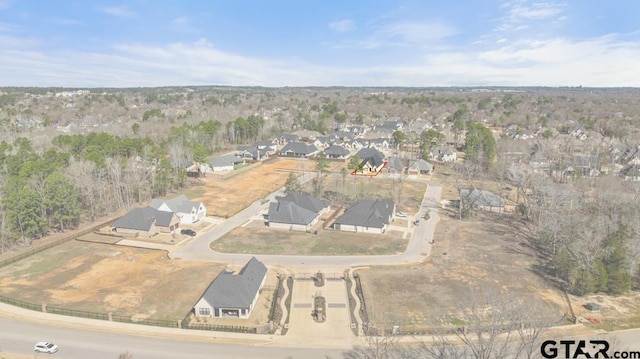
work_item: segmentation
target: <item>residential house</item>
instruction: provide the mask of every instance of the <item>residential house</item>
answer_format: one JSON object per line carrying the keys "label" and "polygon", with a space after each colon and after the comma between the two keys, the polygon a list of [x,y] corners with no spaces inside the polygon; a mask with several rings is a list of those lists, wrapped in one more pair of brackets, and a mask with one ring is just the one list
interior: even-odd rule
{"label": "residential house", "polygon": [[309,231],[313,225],[317,222],[320,216],[328,211],[330,207],[329,203],[299,192],[295,192],[283,197],[277,198],[277,201],[270,204],[267,216],[268,227],[302,231]]}
{"label": "residential house", "polygon": [[481,210],[497,212],[504,212],[504,202],[501,197],[489,191],[474,188],[472,189],[460,189],[460,198],[466,208],[476,208]]}
{"label": "residential house", "polygon": [[150,237],[159,232],[171,233],[179,227],[180,219],[176,213],[158,210],[151,207],[135,208],[115,221],[111,226],[111,231],[124,234],[128,234],[138,236]]}
{"label": "residential house", "polygon": [[454,162],[457,158],[457,154],[456,150],[449,146],[437,146],[432,148],[430,152],[430,156],[433,160],[444,163]]}
{"label": "residential house", "polygon": [[244,159],[248,159],[258,161],[266,159],[269,157],[269,152],[265,149],[259,149],[255,143],[251,145],[243,145],[237,146],[236,155]]}
{"label": "residential house", "polygon": [[375,233],[385,233],[390,223],[394,217],[395,211],[395,203],[390,199],[376,199],[372,200],[363,200],[356,203],[351,206],[340,216],[333,222],[333,228],[337,230],[354,232]]}
{"label": "residential house", "polygon": [[389,139],[385,138],[375,138],[369,140],[369,146],[370,148],[374,148],[380,150],[388,150],[390,147],[390,143]]}
{"label": "residential house", "polygon": [[578,139],[583,141],[587,139],[588,137],[588,132],[583,126],[579,126],[569,130],[569,134],[574,137]]}
{"label": "residential house", "polygon": [[620,176],[622,176],[624,180],[629,181],[640,181],[640,165],[636,164],[632,164],[625,167],[620,171]]}
{"label": "residential house", "polygon": [[223,271],[214,279],[201,297],[194,306],[194,313],[196,317],[235,318],[248,318],[254,308],[259,297],[260,291],[266,281],[268,269],[265,265],[253,256],[242,269],[236,275],[231,272]]}
{"label": "residential house", "polygon": [[318,137],[323,135],[320,132],[308,130],[298,130],[300,131],[295,131],[294,134],[298,136],[300,141],[313,142]]}
{"label": "residential house", "polygon": [[386,164],[384,160],[384,156],[381,152],[374,148],[363,148],[357,152],[356,156],[361,159],[361,162],[357,173],[362,174],[377,174],[383,169]]}
{"label": "residential house", "polygon": [[385,167],[385,172],[391,174],[401,174],[405,173],[406,166],[405,165],[404,160],[398,157],[394,156],[391,156],[387,158],[387,164]]}
{"label": "residential house", "polygon": [[410,175],[420,176],[419,175],[431,174],[433,170],[433,165],[427,161],[426,161],[422,159],[417,159],[419,160],[412,161],[409,166],[407,172]]}
{"label": "residential house", "polygon": [[318,151],[317,147],[314,145],[301,142],[294,142],[286,144],[278,153],[280,156],[293,157],[309,157],[317,153]]}
{"label": "residential house", "polygon": [[210,167],[213,172],[225,171],[229,171],[234,170],[236,165],[240,165],[245,163],[245,158],[235,155],[224,155],[222,156],[216,157],[210,160],[209,163]]}
{"label": "residential house", "polygon": [[256,142],[255,141],[255,145],[257,149],[265,151],[270,155],[275,154],[277,147],[276,143],[272,140],[264,140]]}
{"label": "residential house", "polygon": [[328,136],[318,136],[314,142],[312,143],[317,147],[328,147],[332,145],[337,142],[338,138],[335,136],[330,135]]}
{"label": "residential house", "polygon": [[359,150],[368,146],[368,140],[360,138],[355,138],[355,139],[343,142],[343,146],[346,148]]}
{"label": "residential house", "polygon": [[181,224],[195,223],[206,217],[206,209],[203,203],[198,201],[191,201],[184,195],[180,195],[169,200],[155,199],[151,201],[150,207],[162,211],[175,213],[179,218]]}
{"label": "residential house", "polygon": [[332,145],[328,148],[324,150],[324,152],[327,158],[334,159],[347,159],[350,155],[350,151],[345,148],[339,145]]}
{"label": "residential house", "polygon": [[299,140],[299,136],[294,134],[281,134],[277,135],[274,141],[277,145],[283,146],[291,142],[298,142]]}

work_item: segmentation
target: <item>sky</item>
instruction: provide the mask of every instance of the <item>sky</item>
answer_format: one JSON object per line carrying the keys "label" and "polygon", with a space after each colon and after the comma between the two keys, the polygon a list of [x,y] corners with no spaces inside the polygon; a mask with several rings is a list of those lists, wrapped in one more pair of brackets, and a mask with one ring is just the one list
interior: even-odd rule
{"label": "sky", "polygon": [[87,87],[137,87],[214,85],[279,87],[286,86],[545,86],[640,87],[640,0],[566,0],[562,1],[494,0],[133,0],[126,1],[76,0],[0,0],[0,86]]}

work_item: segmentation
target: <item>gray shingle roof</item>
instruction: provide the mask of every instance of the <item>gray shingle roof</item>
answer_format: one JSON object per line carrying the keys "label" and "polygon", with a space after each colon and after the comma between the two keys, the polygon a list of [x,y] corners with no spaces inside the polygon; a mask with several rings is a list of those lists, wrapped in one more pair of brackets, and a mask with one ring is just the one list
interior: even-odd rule
{"label": "gray shingle roof", "polygon": [[394,170],[398,172],[402,172],[405,168],[404,161],[398,157],[392,156],[387,159],[387,167],[385,167],[389,170]]}
{"label": "gray shingle roof", "polygon": [[388,224],[394,210],[394,202],[390,199],[377,199],[373,200],[365,200],[355,203],[346,210],[344,214],[337,218],[334,223],[337,224],[341,224],[361,226],[375,228],[381,228]]}
{"label": "gray shingle roof", "polygon": [[423,171],[429,172],[433,170],[433,165],[430,163],[422,159],[417,159],[419,160],[414,161],[410,164],[409,169],[417,170],[422,172]]}
{"label": "gray shingle roof", "polygon": [[318,213],[302,207],[293,202],[284,200],[279,200],[281,201],[270,203],[268,214],[268,218],[269,222],[292,224],[309,225],[318,215]]}
{"label": "gray shingle roof", "polygon": [[356,155],[365,163],[369,162],[371,164],[376,167],[382,165],[384,159],[384,155],[381,152],[374,148],[361,148]]}
{"label": "gray shingle roof", "polygon": [[345,156],[349,154],[348,150],[341,146],[337,145],[334,144],[324,150],[325,154],[329,156]]}
{"label": "gray shingle roof", "polygon": [[230,155],[226,155],[213,158],[209,161],[211,167],[233,166],[233,165],[244,162],[244,159],[240,157],[235,155],[229,154]]}
{"label": "gray shingle roof", "polygon": [[292,192],[283,197],[278,198],[279,201],[289,201],[293,202],[299,206],[308,210],[318,213],[325,208],[329,206],[328,202],[320,200],[316,198],[301,192]]}
{"label": "gray shingle roof", "polygon": [[168,206],[171,211],[178,213],[191,213],[195,208],[196,212],[200,206],[201,202],[190,201],[185,195],[180,195],[169,200],[153,199],[150,205],[150,207],[157,209],[164,203]]}
{"label": "gray shingle roof", "polygon": [[135,208],[113,223],[113,227],[136,230],[147,231],[150,229],[154,219],[157,226],[169,226],[173,217],[174,213],[161,211],[151,207],[147,207],[145,208]]}
{"label": "gray shingle roof", "polygon": [[308,144],[301,142],[290,142],[281,149],[279,153],[286,155],[288,151],[289,152],[296,154],[308,155],[312,153],[317,151],[316,146]]}
{"label": "gray shingle roof", "polygon": [[254,257],[252,257],[237,275],[227,272],[223,272],[218,275],[203,294],[203,298],[214,308],[249,308],[253,300],[260,289],[260,285],[267,273],[267,269],[265,265]]}
{"label": "gray shingle roof", "polygon": [[484,190],[479,190],[474,188],[472,189],[460,189],[460,195],[463,201],[471,201],[474,206],[495,207],[504,207],[504,202],[502,198],[488,191]]}

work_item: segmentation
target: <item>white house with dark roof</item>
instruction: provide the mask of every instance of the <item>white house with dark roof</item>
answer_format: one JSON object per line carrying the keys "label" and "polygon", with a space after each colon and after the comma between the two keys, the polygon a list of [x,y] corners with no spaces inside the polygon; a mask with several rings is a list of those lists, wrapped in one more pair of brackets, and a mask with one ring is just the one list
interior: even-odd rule
{"label": "white house with dark roof", "polygon": [[430,153],[430,157],[434,160],[440,162],[446,163],[453,162],[457,159],[457,151],[450,146],[438,146],[432,148]]}
{"label": "white house with dark roof", "polygon": [[157,209],[149,207],[143,208],[135,208],[130,211],[112,223],[110,231],[129,235],[150,237],[159,232],[164,232],[171,233],[179,227],[180,219],[175,212],[157,210]]}
{"label": "white house with dark roof", "polygon": [[213,281],[206,290],[202,296],[194,306],[194,313],[196,317],[234,318],[248,318],[256,304],[259,297],[260,291],[266,281],[268,269],[265,265],[253,256],[242,269],[236,274],[225,271],[221,272]]}
{"label": "white house with dark roof", "polygon": [[276,202],[270,203],[266,219],[269,227],[274,228],[303,231],[309,231],[314,224],[318,221],[319,217],[330,209],[329,203],[300,192],[294,192],[282,197],[278,197]]}
{"label": "white house with dark roof", "polygon": [[361,169],[356,173],[363,174],[372,174],[380,172],[386,164],[384,160],[384,156],[381,152],[374,148],[363,148],[357,152],[356,156],[360,158],[361,162],[359,168]]}
{"label": "white house with dark roof", "polygon": [[362,200],[352,205],[340,216],[333,222],[333,228],[337,230],[353,232],[376,233],[385,233],[390,223],[393,219],[395,214],[395,203],[390,199],[376,199],[374,200]]}
{"label": "white house with dark roof", "polygon": [[239,156],[231,154],[221,156],[213,158],[209,161],[210,168],[213,172],[228,171],[233,171],[236,165],[240,165],[245,163],[245,159]]}
{"label": "white house with dark roof", "polygon": [[334,144],[324,150],[324,152],[327,158],[334,159],[345,159],[349,158],[350,154],[350,151],[343,147],[339,145]]}
{"label": "white house with dark roof", "polygon": [[308,157],[314,155],[319,151],[315,145],[301,142],[292,142],[287,144],[277,153],[281,156],[292,157]]}
{"label": "white house with dark roof", "polygon": [[181,195],[168,200],[158,199],[153,199],[151,202],[150,207],[161,211],[176,213],[181,222],[179,223],[185,224],[198,222],[206,216],[207,211],[203,203],[198,201],[190,201],[185,195]]}

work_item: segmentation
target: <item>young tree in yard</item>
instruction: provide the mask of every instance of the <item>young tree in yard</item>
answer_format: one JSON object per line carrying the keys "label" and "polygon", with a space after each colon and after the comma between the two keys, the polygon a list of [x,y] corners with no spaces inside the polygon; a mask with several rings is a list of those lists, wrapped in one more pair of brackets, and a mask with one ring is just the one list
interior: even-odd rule
{"label": "young tree in yard", "polygon": [[422,159],[427,160],[430,158],[430,152],[433,147],[441,145],[445,143],[446,137],[444,134],[433,129],[429,129],[422,132],[420,135],[421,155]]}
{"label": "young tree in yard", "polygon": [[467,132],[465,138],[465,161],[471,161],[481,165],[485,169],[491,167],[495,160],[496,154],[495,140],[491,131],[480,123],[470,122],[467,127]]}
{"label": "young tree in yard", "polygon": [[323,190],[324,179],[327,173],[329,165],[329,161],[324,152],[320,152],[314,159],[316,163],[315,165],[316,177],[313,179],[312,184],[313,192],[315,196],[320,196]]}
{"label": "young tree in yard", "polygon": [[285,193],[289,194],[290,193],[297,192],[301,191],[302,187],[296,175],[292,172],[290,172],[285,183]]}
{"label": "young tree in yard", "polygon": [[403,131],[397,130],[392,133],[392,137],[394,141],[394,143],[398,146],[398,150],[406,141],[406,135]]}

